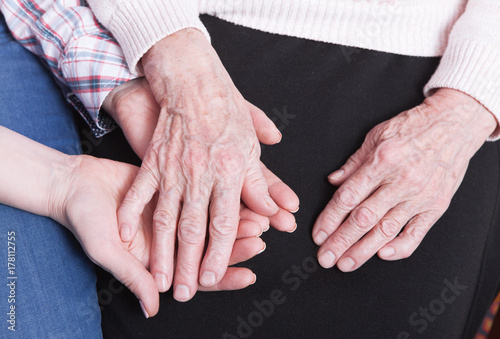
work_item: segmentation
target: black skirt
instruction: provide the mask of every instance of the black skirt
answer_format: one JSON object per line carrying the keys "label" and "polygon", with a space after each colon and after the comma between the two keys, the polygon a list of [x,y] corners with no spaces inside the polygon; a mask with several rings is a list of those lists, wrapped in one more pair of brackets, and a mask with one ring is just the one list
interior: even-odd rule
{"label": "black skirt", "polygon": [[[161,306],[158,316],[145,320],[136,298],[105,272],[99,271],[98,291],[102,307],[103,335],[108,338],[435,338],[469,338],[473,336],[499,288],[500,267],[499,251],[494,249],[500,242],[500,227],[498,218],[500,161],[498,143],[486,143],[473,158],[464,180],[446,213],[430,231],[421,245],[409,259],[389,263],[375,257],[355,272],[343,273],[335,268],[326,271],[318,265],[316,257],[317,248],[311,237],[313,223],[336,189],[327,182],[327,175],[338,168],[359,148],[368,132],[379,123],[423,102],[422,89],[437,67],[440,58],[418,58],[347,47],[266,33],[228,23],[205,15],[203,21],[212,37],[212,42],[237,87],[246,99],[262,109],[272,118],[284,134],[280,145],[263,147],[262,161],[296,191],[302,202],[297,216],[298,228],[292,235],[271,230],[263,235],[268,250],[245,264],[258,275],[257,283],[244,290],[213,293],[197,293],[192,301],[180,303],[173,300],[171,291],[161,295]],[[126,142],[115,133],[93,150],[96,155],[112,154],[114,158],[134,160],[127,155],[118,155],[114,152]]]}

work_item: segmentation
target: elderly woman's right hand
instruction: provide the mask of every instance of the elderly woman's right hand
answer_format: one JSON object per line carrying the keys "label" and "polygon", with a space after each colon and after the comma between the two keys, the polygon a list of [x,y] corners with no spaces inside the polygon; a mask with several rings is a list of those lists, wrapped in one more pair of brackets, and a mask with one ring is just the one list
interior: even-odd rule
{"label": "elderly woman's right hand", "polygon": [[[278,207],[269,194],[267,185],[260,166],[260,148],[249,111],[254,108],[238,92],[210,44],[198,30],[186,29],[170,36],[159,42],[144,57],[142,63],[146,77],[161,108],[159,120],[139,174],[124,200],[118,212],[121,238],[125,241],[132,239],[141,213],[156,192],[160,192],[154,218],[154,242],[155,252],[164,256],[157,261],[163,263],[156,270],[155,279],[161,290],[167,290],[173,281],[174,287],[174,297],[181,301],[189,300],[194,294],[199,282],[207,288],[220,282],[227,268],[238,227],[240,197],[251,210],[262,215],[271,216],[278,212]],[[208,247],[202,263],[208,222]],[[175,255],[178,261],[174,267]]]}

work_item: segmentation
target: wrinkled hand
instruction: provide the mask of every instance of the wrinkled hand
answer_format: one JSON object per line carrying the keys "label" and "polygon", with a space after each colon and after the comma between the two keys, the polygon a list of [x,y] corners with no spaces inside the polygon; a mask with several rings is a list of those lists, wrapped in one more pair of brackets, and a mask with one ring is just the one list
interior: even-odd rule
{"label": "wrinkled hand", "polygon": [[463,179],[470,159],[494,130],[497,124],[492,114],[476,101],[463,93],[449,89],[440,89],[421,105],[375,127],[367,136],[362,146],[346,163],[341,169],[331,174],[329,178],[330,183],[340,186],[314,225],[313,232],[314,241],[321,246],[318,253],[319,263],[327,269],[336,264],[341,271],[351,271],[360,267],[377,252],[380,258],[387,260],[396,260],[410,256],[436,221],[444,214]]}
{"label": "wrinkled hand", "polygon": [[[177,300],[187,301],[194,295],[198,282],[207,287],[217,284],[224,275],[237,231],[240,197],[251,210],[261,215],[270,216],[278,212],[279,208],[270,196],[259,160],[260,148],[250,112],[257,109],[246,102],[236,89],[213,49],[200,32],[188,29],[177,33],[158,43],[143,58],[144,71],[157,101],[162,108],[156,129],[139,173],[118,212],[121,239],[129,242],[135,235],[140,214],[156,192],[160,192],[154,218],[153,254],[151,268],[160,291],[168,290],[174,279],[174,296]],[[209,236],[208,248],[204,253],[207,224]],[[177,264],[172,260],[177,252]]]}
{"label": "wrinkled hand", "polygon": [[[139,78],[123,84],[113,90],[106,99],[103,106],[112,116],[119,125],[133,150],[143,160],[157,125],[161,107],[157,103],[146,78]],[[261,169],[268,186],[270,195],[279,207],[279,212],[269,218],[261,216],[251,211],[244,204],[240,212],[240,218],[256,221],[261,225],[263,230],[267,230],[271,226],[280,231],[293,232],[296,226],[295,219],[290,211],[294,212],[298,209],[299,203],[297,195],[261,162]],[[270,146],[281,140],[281,135],[272,121],[262,111],[251,106],[250,112],[257,135],[260,142]]]}
{"label": "wrinkled hand", "polygon": [[[148,205],[139,219],[137,234],[131,242],[123,243],[119,237],[116,210],[139,171],[137,167],[122,163],[85,156],[78,156],[73,163],[73,169],[66,178],[57,178],[57,191],[51,195],[58,201],[51,204],[60,207],[52,217],[72,231],[91,260],[112,274],[132,291],[141,302],[146,316],[153,316],[158,312],[159,304],[158,290],[152,275],[148,272],[152,242],[152,224],[155,201]],[[249,220],[241,220],[228,265],[244,262],[264,250],[266,244],[258,237],[262,232],[261,227],[257,222]],[[210,291],[242,289],[255,282],[255,276],[248,268],[230,267],[219,283],[209,288],[199,286],[199,290]]]}

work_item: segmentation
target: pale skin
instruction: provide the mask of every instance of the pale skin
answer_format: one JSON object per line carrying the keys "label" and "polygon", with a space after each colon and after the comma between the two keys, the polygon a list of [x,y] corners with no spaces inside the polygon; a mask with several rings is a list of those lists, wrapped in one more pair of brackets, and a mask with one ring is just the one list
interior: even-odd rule
{"label": "pale skin", "polygon": [[346,272],[356,270],[375,254],[385,260],[397,260],[409,257],[413,253],[429,230],[446,211],[454,194],[461,183],[471,158],[498,126],[493,115],[477,101],[465,94],[451,89],[440,89],[421,105],[376,126],[367,136],[362,146],[347,162],[343,167],[329,176],[330,183],[339,187],[330,201],[315,223],[313,230],[313,239],[320,247],[318,257],[320,264],[327,269],[336,266]]}
{"label": "pale skin", "polygon": [[[154,277],[150,272],[154,262],[154,247],[153,216],[156,199],[149,203],[139,217],[135,237],[130,242],[124,243],[120,239],[116,212],[139,170],[136,166],[85,156],[68,156],[32,141],[18,134],[0,126],[0,156],[3,160],[0,169],[0,202],[41,215],[51,217],[69,229],[77,238],[91,260],[110,272],[137,296],[146,317],[154,316],[158,312],[159,304],[158,291]],[[132,146],[139,156],[143,156],[159,116],[159,109],[144,78],[124,84],[114,90],[105,103],[107,109],[121,125]],[[260,253],[266,248],[259,236],[269,228],[270,220],[250,210],[241,203],[239,207],[238,227],[228,263],[229,266],[245,261]],[[275,228],[285,231],[293,231],[295,223],[293,215],[282,207],[298,205],[298,198],[284,183],[268,170],[262,167],[266,181],[270,188],[271,195],[280,205],[278,213],[272,217],[271,223]],[[244,288],[255,282],[256,277],[250,270],[240,267],[228,267],[222,279],[213,286],[205,287],[198,284],[197,290],[205,291],[234,290]],[[254,118],[257,131],[275,128],[271,121],[261,115]],[[264,140],[273,143],[266,136],[258,133]]]}
{"label": "pale skin", "polygon": [[[160,115],[160,108],[152,94],[149,84],[145,78],[140,78],[121,85],[110,93],[103,104],[103,108],[110,113],[120,126],[132,148],[140,158],[144,158]],[[243,228],[248,236],[254,236],[268,230],[270,225],[279,231],[293,232],[296,227],[295,219],[289,210],[298,208],[298,198],[292,190],[262,164],[260,164],[264,177],[269,188],[270,197],[278,203],[279,210],[276,214],[268,218],[253,212],[243,204],[240,203],[239,218],[248,220],[258,224],[260,228],[252,228],[253,233],[249,233],[249,227]],[[259,141],[269,144],[279,141],[281,136],[272,122],[264,113],[254,108],[250,113]],[[150,271],[155,278],[159,292],[165,292],[170,286],[165,286],[157,274],[161,269],[165,255],[162,251],[162,238],[158,236],[158,232],[153,231],[151,260]],[[238,231],[238,238],[241,231],[239,226]]]}
{"label": "pale skin", "polygon": [[[199,284],[208,288],[220,282],[227,268],[232,248],[237,232],[241,199],[251,211],[274,219],[277,229],[293,232],[296,223],[289,223],[293,218],[289,212],[297,210],[299,202],[296,196],[287,189],[283,190],[281,182],[260,163],[260,141],[271,144],[278,142],[282,136],[262,111],[246,101],[237,90],[212,47],[200,31],[187,29],[169,36],[158,43],[143,57],[142,65],[160,112],[139,173],[118,211],[121,240],[128,242],[134,238],[141,213],[158,190],[159,196],[153,219],[153,250],[152,269],[159,291],[167,291],[173,284],[175,300],[186,301],[192,298]],[[130,136],[129,141],[134,138],[144,141],[148,139]],[[208,239],[208,248],[204,251],[205,239]],[[132,128],[131,134],[140,135]],[[275,186],[271,188],[266,179]],[[257,131],[254,126],[261,124]]]}
{"label": "pale skin", "polygon": [[[146,317],[157,315],[159,305],[159,297],[155,280],[148,270],[151,262],[152,232],[152,221],[155,201],[148,205],[140,217],[138,230],[132,242],[124,243],[120,240],[116,211],[139,170],[136,166],[87,156],[69,156],[44,146],[0,126],[0,155],[2,162],[0,169],[0,203],[52,218],[70,230],[76,237],[91,260],[112,274],[132,291],[139,299]],[[231,265],[245,261],[266,249],[263,241],[258,237],[263,231],[256,217],[247,211],[246,218],[239,221],[239,226],[228,264]],[[198,290],[207,291],[231,290],[244,288],[255,282],[256,277],[249,269],[240,267],[229,267],[219,284],[209,287],[197,286]]]}

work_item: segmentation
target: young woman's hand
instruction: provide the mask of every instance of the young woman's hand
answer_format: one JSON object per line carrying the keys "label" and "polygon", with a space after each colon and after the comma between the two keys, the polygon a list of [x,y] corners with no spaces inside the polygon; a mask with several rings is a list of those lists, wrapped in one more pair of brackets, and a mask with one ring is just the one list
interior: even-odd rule
{"label": "young woman's hand", "polygon": [[[52,217],[67,227],[77,238],[91,260],[111,273],[134,293],[140,301],[146,316],[152,316],[157,313],[159,305],[158,291],[155,280],[149,271],[153,236],[152,226],[155,201],[147,205],[139,219],[138,230],[133,240],[125,244],[120,239],[116,212],[126,193],[136,176],[139,169],[132,165],[86,156],[77,156],[72,163],[72,170],[64,177],[55,178],[54,189],[51,194]],[[265,249],[265,243],[258,237],[262,232],[262,227],[252,214],[247,214],[247,218],[240,220],[238,231],[229,262],[229,266],[247,260]],[[248,268],[234,267],[228,269],[220,282],[208,288],[200,286],[200,290],[209,291],[242,289],[255,282],[255,276]]]}

